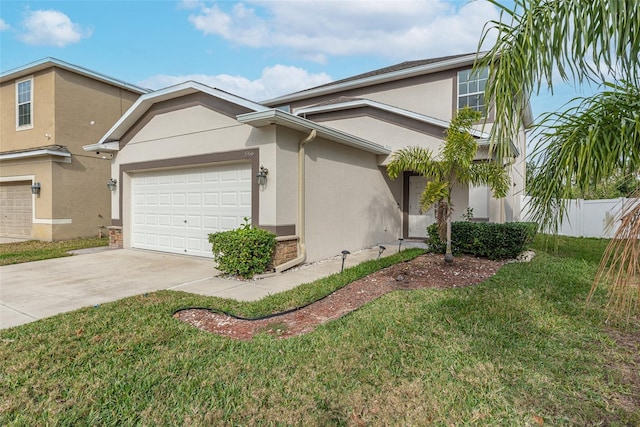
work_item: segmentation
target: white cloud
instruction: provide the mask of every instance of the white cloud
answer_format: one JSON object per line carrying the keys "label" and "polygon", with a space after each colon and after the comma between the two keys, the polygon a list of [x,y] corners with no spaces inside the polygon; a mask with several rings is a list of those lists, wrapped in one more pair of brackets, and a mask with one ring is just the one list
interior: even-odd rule
{"label": "white cloud", "polygon": [[76,43],[82,39],[90,36],[92,31],[72,22],[70,18],[65,14],[59,11],[53,10],[37,10],[35,11],[29,11],[22,24],[25,31],[18,37],[24,42],[31,45],[37,45],[63,47],[69,44]]}
{"label": "white cloud", "polygon": [[137,83],[141,86],[158,89],[174,85],[191,80],[211,86],[254,101],[261,101],[289,93],[330,82],[332,80],[330,76],[324,73],[312,74],[301,68],[282,65],[277,65],[270,67],[264,68],[260,77],[253,81],[241,76],[233,76],[225,74],[213,75],[196,74],[179,76],[156,75]]}
{"label": "white cloud", "polygon": [[461,2],[453,0],[434,0],[322,1],[312,0],[289,2],[277,1],[249,1],[224,8],[225,3],[199,3],[197,12],[190,15],[189,19],[196,29],[206,34],[216,35],[240,45],[258,48],[280,48],[294,51],[299,56],[318,62],[325,62],[328,56],[378,55],[392,58],[413,59],[475,51],[484,25],[488,21],[499,17],[497,9],[484,0],[478,0]]}
{"label": "white cloud", "polygon": [[4,20],[0,18],[0,31],[4,31],[9,29],[10,27],[10,25],[4,21]]}

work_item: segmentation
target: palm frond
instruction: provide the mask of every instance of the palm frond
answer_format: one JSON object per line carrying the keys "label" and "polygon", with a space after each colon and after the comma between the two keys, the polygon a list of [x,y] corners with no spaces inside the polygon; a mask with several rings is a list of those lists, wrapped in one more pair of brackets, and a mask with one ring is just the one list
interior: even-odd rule
{"label": "palm frond", "polygon": [[484,28],[478,51],[497,32],[497,42],[476,63],[476,67],[489,67],[491,77],[486,88],[485,97],[491,101],[495,120],[491,132],[491,140],[499,160],[510,156],[510,145],[505,142],[516,140],[521,126],[525,101],[532,93],[539,93],[543,86],[553,92],[555,71],[565,81],[573,80],[579,83],[586,81],[602,82],[608,79],[603,74],[613,75],[616,79],[637,82],[640,75],[640,11],[635,0],[515,0],[513,8],[502,6],[498,0],[488,0],[500,9],[500,18],[489,22]]}
{"label": "palm frond", "polygon": [[511,181],[510,177],[505,171],[504,167],[493,161],[482,161],[473,164],[469,171],[470,174],[468,182],[476,186],[481,185],[486,185],[492,189],[493,197],[498,198],[506,197],[510,187]]}
{"label": "palm frond", "polygon": [[609,298],[607,308],[609,312],[609,318],[621,315],[626,316],[627,323],[634,314],[640,314],[640,202],[629,204],[622,212],[620,226],[608,246],[602,259],[588,298],[590,300],[598,286],[604,285],[608,287]]}
{"label": "palm frond", "polygon": [[409,171],[417,173],[424,176],[433,176],[438,175],[439,169],[434,158],[432,151],[426,148],[416,146],[412,146],[394,152],[391,160],[387,167],[387,171],[390,178],[394,179],[401,175],[404,171]]}
{"label": "palm frond", "polygon": [[449,201],[450,197],[450,186],[449,182],[445,181],[428,181],[423,192],[421,195],[420,204],[422,212],[425,212],[430,209],[433,205],[441,200]]}
{"label": "palm frond", "polygon": [[607,84],[608,90],[586,98],[579,98],[575,100],[579,104],[563,112],[545,114],[536,129],[534,136],[538,141],[532,155],[537,159],[534,177],[529,184],[533,220],[545,228],[554,231],[562,220],[566,209],[565,199],[571,199],[572,186],[576,186],[583,192],[603,181],[621,170],[625,171],[640,172],[640,88],[626,83],[619,84]]}

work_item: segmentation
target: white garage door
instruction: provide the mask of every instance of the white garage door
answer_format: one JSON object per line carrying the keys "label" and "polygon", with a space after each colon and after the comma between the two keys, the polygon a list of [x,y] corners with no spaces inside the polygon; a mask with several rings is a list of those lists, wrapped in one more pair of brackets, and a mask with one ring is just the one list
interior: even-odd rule
{"label": "white garage door", "polygon": [[132,176],[132,226],[131,247],[206,257],[212,257],[211,245],[208,241],[208,233],[236,229],[242,224],[244,217],[251,217],[251,168],[249,164],[235,164],[210,167],[138,173]]}
{"label": "white garage door", "polygon": [[22,238],[30,238],[32,226],[32,207],[31,182],[13,182],[9,183],[0,183],[0,236]]}

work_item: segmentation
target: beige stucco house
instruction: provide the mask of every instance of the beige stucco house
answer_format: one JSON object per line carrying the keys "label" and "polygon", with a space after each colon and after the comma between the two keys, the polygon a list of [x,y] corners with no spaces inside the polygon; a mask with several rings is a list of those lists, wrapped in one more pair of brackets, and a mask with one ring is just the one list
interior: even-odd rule
{"label": "beige stucco house", "polygon": [[110,173],[110,158],[83,151],[82,146],[90,141],[99,139],[146,90],[113,78],[52,58],[47,58],[0,74],[0,236],[51,241],[80,237],[96,236],[105,227],[111,224],[110,209],[110,194],[106,186]]}
{"label": "beige stucco house", "polygon": [[[281,271],[303,261],[313,261],[332,256],[345,249],[352,251],[405,238],[425,236],[425,227],[434,217],[417,211],[416,203],[425,181],[407,174],[403,179],[389,180],[385,166],[394,150],[411,144],[438,148],[452,115],[461,104],[483,109],[479,88],[471,94],[468,81],[460,94],[462,72],[470,69],[476,55],[464,55],[402,64],[282,97],[259,104],[192,81],[141,96],[115,125],[95,143],[84,147],[87,151],[113,154],[111,177],[117,185],[111,200],[113,224],[111,234],[113,245],[211,257],[207,234],[239,227],[247,216],[254,225],[277,233],[281,253],[274,262]],[[514,193],[504,201],[491,200],[486,189],[460,188],[455,196],[458,218],[471,200],[478,207],[479,219],[493,221],[517,220],[520,209],[516,195],[524,186],[524,171],[513,173]],[[513,167],[514,172],[524,162],[524,132],[521,140],[513,142],[519,153]],[[480,144],[487,135],[480,128],[474,132]]]}

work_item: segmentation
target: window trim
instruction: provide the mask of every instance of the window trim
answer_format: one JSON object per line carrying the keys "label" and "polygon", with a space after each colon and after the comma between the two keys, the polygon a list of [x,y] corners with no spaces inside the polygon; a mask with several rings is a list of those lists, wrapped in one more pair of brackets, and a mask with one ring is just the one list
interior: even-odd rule
{"label": "window trim", "polygon": [[[18,131],[32,129],[34,125],[34,112],[33,103],[34,81],[34,76],[29,76],[29,77],[16,81],[15,86],[15,98],[16,130]],[[19,88],[20,84],[29,81],[29,99],[28,104],[30,105],[29,118],[29,124],[20,125],[20,121],[19,106],[28,103],[26,102],[21,104],[19,101]]]}
{"label": "window trim", "polygon": [[[461,83],[460,74],[464,72],[470,72],[469,77],[474,75],[472,68],[464,68],[466,69],[461,69],[456,72],[456,89],[455,106],[454,111],[458,111],[461,109],[460,104],[460,97],[468,97],[474,95],[481,95],[483,98],[483,110],[477,110],[473,107],[469,107],[482,113],[483,117],[487,117],[488,111],[488,105],[484,96],[484,89],[472,92],[468,92],[464,94],[460,94],[460,87]],[[475,81],[488,80],[488,75],[487,76],[486,79],[480,76],[479,76],[472,80],[468,78],[464,83],[467,83],[471,81]],[[488,69],[485,71],[488,73]],[[467,102],[467,106],[469,106]]]}

